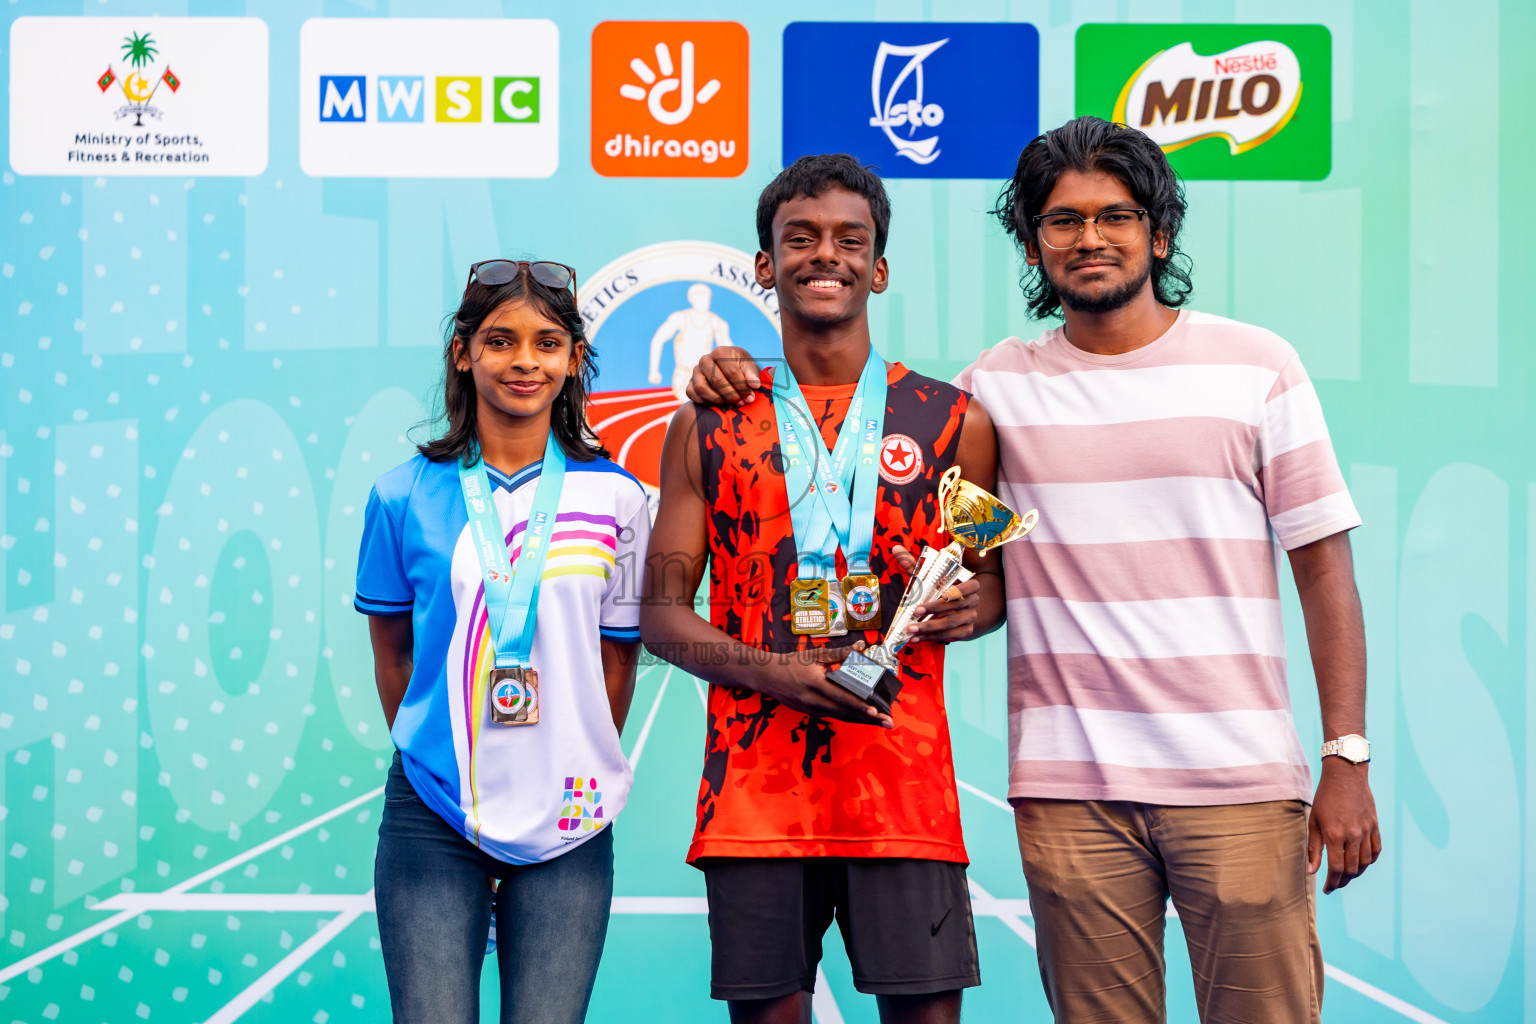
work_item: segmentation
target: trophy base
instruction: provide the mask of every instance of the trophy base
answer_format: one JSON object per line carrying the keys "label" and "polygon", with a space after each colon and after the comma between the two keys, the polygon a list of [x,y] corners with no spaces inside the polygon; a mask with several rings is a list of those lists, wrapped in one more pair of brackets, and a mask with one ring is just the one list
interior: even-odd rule
{"label": "trophy base", "polygon": [[885,666],[861,652],[850,651],[838,669],[828,674],[829,679],[885,714],[891,714],[891,695],[890,682],[895,680],[894,674]]}

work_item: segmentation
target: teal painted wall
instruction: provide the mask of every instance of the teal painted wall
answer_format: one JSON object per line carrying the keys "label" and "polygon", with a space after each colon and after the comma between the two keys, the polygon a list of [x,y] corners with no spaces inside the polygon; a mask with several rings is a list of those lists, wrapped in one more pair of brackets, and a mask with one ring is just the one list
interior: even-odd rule
{"label": "teal painted wall", "polygon": [[[6,167],[0,187],[0,964],[15,964],[94,927],[100,932],[0,984],[0,1012],[14,1020],[200,1020],[219,1011],[369,890],[378,800],[388,742],[373,692],[365,623],[349,606],[361,507],[373,478],[408,454],[405,432],[431,403],[441,324],[473,259],[535,253],[590,271],[648,243],[695,239],[755,250],[754,197],[779,167],[781,29],[828,12],[804,1],[734,12],[752,37],[750,167],[733,179],[605,179],[590,169],[588,132],[590,31],[604,18],[719,18],[717,4],[316,2],[10,3],[3,14],[248,15],[266,20],[271,38],[268,169],[256,178],[19,177]],[[1332,170],[1322,181],[1190,181],[1186,248],[1195,263],[1194,307],[1271,327],[1296,345],[1317,384],[1342,466],[1366,522],[1354,539],[1371,659],[1369,723],[1385,856],[1361,881],[1319,902],[1332,1020],[1518,1021],[1536,1015],[1536,702],[1536,491],[1530,170],[1536,154],[1523,103],[1536,92],[1536,7],[1516,1],[1297,2],[1283,17],[1328,27],[1332,42]],[[298,32],[307,17],[550,16],[560,26],[560,170],[546,180],[316,179],[298,164]],[[892,180],[891,290],[872,304],[875,336],[887,355],[946,379],[993,341],[1039,331],[1024,315],[1014,253],[985,213],[999,182]],[[652,706],[661,712],[634,803],[618,829],[621,895],[697,897],[702,887],[682,864],[701,733],[690,679],[643,676],[626,749]],[[1123,0],[942,2],[844,4],[845,20],[1029,20],[1041,32],[1041,126],[1072,117],[1076,29],[1087,22],[1275,22],[1278,8],[1257,2]],[[708,962],[699,917],[617,916],[593,1019],[724,1017],[701,993]],[[245,1020],[382,1020],[388,1005],[370,916],[295,969]],[[1004,653],[1001,637],[951,649],[948,684],[959,776],[991,795],[1006,790]],[[1044,1011],[1031,951],[995,917],[982,920],[984,984],[967,1019],[1001,1020]],[[102,911],[96,904],[178,887],[194,892],[337,896],[287,912]],[[1005,815],[980,799],[964,806],[976,878],[998,897],[1024,896]],[[1288,606],[1292,688],[1304,745],[1320,742],[1316,697],[1293,593]],[[827,973],[846,1020],[873,1019],[830,960]],[[1175,1006],[1191,1013],[1172,933]],[[287,840],[283,834],[341,806],[348,810]],[[211,880],[198,874],[256,849]]]}

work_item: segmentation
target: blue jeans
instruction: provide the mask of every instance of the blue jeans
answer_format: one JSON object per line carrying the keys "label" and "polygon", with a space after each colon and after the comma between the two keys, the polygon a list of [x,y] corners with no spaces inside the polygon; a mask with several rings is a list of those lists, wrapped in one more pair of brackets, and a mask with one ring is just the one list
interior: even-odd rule
{"label": "blue jeans", "polygon": [[[515,866],[495,859],[470,843],[419,798],[406,776],[397,752],[388,777],[375,868],[375,898],[385,967],[395,1024],[478,1024],[480,984],[493,899],[496,912],[502,1024],[576,1024],[585,1018],[607,928],[612,898],[613,852],[611,826],[555,859],[535,865]],[[492,879],[501,880],[493,898]]]}

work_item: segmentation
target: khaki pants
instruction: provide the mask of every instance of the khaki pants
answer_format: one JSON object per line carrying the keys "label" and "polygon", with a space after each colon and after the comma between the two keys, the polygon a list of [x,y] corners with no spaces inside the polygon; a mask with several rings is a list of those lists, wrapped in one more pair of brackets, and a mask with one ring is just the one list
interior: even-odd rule
{"label": "khaki pants", "polygon": [[1315,880],[1306,870],[1308,808],[1298,800],[1204,807],[1158,806],[1125,802],[1026,800],[1015,809],[1019,842],[1038,939],[1038,957],[1047,997],[1058,1024],[1162,1024],[1166,1020],[1164,938],[1165,903],[1171,897],[1188,942],[1199,1014],[1204,1024],[1299,1024],[1319,1021],[1324,966],[1315,928]]}

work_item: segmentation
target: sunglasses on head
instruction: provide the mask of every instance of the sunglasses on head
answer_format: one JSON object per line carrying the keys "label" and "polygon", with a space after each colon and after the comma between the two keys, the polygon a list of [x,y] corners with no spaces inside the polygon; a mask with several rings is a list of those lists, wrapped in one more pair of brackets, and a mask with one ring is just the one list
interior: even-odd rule
{"label": "sunglasses on head", "polygon": [[508,283],[525,271],[535,281],[546,286],[560,290],[569,289],[574,298],[576,294],[576,274],[573,268],[556,262],[495,259],[479,262],[471,266],[465,288],[474,282],[490,287]]}

